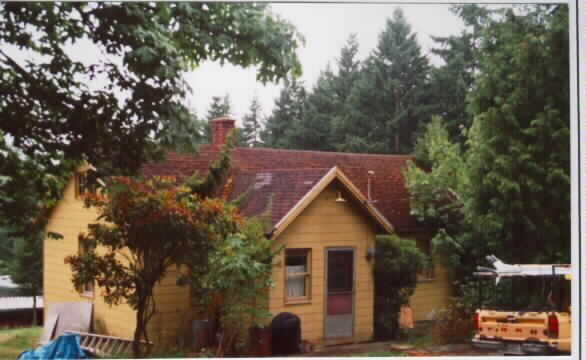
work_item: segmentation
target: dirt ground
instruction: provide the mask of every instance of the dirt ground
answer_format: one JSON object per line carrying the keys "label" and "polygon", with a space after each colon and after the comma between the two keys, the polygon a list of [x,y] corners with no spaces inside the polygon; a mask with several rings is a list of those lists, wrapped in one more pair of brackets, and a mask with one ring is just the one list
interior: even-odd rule
{"label": "dirt ground", "polygon": [[301,355],[311,357],[327,357],[350,356],[348,355],[359,356],[362,354],[381,354],[386,352],[399,353],[403,356],[415,357],[420,356],[498,356],[503,354],[478,350],[467,344],[456,344],[450,345],[432,346],[422,349],[418,349],[411,346],[394,342],[369,342],[363,343],[342,345],[324,346],[316,348],[313,352]]}

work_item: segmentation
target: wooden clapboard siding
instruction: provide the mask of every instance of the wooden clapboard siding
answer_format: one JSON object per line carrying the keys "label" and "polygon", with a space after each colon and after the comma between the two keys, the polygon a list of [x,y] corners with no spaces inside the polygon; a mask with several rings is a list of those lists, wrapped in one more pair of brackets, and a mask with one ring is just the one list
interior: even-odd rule
{"label": "wooden clapboard siding", "polygon": [[[64,238],[60,240],[44,239],[44,269],[43,274],[45,303],[72,301],[92,301],[94,305],[93,330],[99,333],[128,338],[133,338],[136,325],[136,314],[128,305],[123,303],[113,306],[106,304],[100,294],[101,290],[96,287],[94,297],[85,297],[79,294],[74,288],[71,281],[72,275],[69,265],[64,263],[64,257],[78,253],[78,237],[80,233],[87,231],[87,225],[96,221],[97,213],[92,209],[85,209],[83,201],[75,197],[74,180],[65,187],[63,198],[52,211],[46,230],[62,234]],[[149,327],[150,339],[157,344],[173,344],[177,342],[178,334],[183,332],[186,323],[193,318],[190,309],[189,288],[176,286],[177,269],[171,268],[164,279],[155,287],[155,294],[158,313],[153,319]]]}
{"label": "wooden clapboard siding", "polygon": [[[446,268],[441,265],[441,260],[437,258],[433,260],[434,268],[434,277],[430,280],[424,280],[418,281],[414,294],[410,299],[410,304],[413,310],[414,321],[427,320],[432,320],[434,311],[436,311],[447,306],[452,293],[451,279]],[[401,237],[415,240],[419,249],[428,254],[431,254],[431,239],[434,234],[424,231],[422,232],[407,234],[400,234]]]}
{"label": "wooden clapboard siding", "polygon": [[[340,184],[334,181],[323,190],[283,232],[275,241],[275,246],[284,245],[288,248],[311,248],[311,301],[306,304],[285,304],[284,273],[284,253],[281,253],[276,261],[283,265],[274,267],[272,278],[276,286],[269,291],[269,311],[274,315],[283,312],[292,312],[301,318],[302,338],[317,343],[324,342],[325,284],[325,249],[331,247],[353,247],[355,251],[355,287],[354,310],[354,341],[361,341],[371,339],[373,330],[373,307],[374,301],[372,267],[365,257],[367,247],[374,247],[374,235],[379,229],[359,205],[350,200],[351,196],[345,192]],[[341,203],[335,201],[339,190],[348,201]]]}
{"label": "wooden clapboard siding", "polygon": [[132,337],[135,326],[135,312],[126,304],[111,306],[105,303],[100,295],[100,289],[96,287],[93,297],[82,296],[74,288],[71,281],[72,275],[69,265],[64,263],[65,256],[78,254],[78,238],[79,234],[87,231],[87,225],[96,221],[97,213],[92,209],[85,208],[82,200],[75,197],[75,188],[73,178],[65,188],[63,198],[52,211],[46,230],[60,233],[64,239],[56,240],[46,238],[44,242],[44,259],[43,266],[44,294],[46,305],[55,302],[78,301],[91,301],[94,305],[93,328],[97,332],[123,337]]}
{"label": "wooden clapboard siding", "polygon": [[452,295],[452,287],[451,289],[449,274],[446,268],[440,265],[437,259],[434,263],[434,271],[435,277],[431,280],[426,280],[418,282],[414,294],[410,299],[410,303],[413,310],[414,321],[425,320],[431,320],[434,311],[436,311],[448,305],[449,300]]}

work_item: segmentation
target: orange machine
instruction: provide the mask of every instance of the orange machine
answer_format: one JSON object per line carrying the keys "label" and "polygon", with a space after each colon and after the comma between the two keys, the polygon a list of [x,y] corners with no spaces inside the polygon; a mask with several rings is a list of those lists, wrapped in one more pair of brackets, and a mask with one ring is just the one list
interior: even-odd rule
{"label": "orange machine", "polygon": [[[494,269],[481,267],[475,275],[496,278],[496,298],[500,295],[507,296],[513,305],[505,306],[500,306],[495,302],[487,306],[483,306],[474,313],[474,323],[475,333],[472,342],[475,347],[494,350],[516,355],[544,355],[558,353],[569,353],[571,349],[571,318],[570,291],[571,269],[569,265],[512,265],[506,264],[493,256],[488,256],[489,261],[493,263]],[[516,279],[523,281],[531,281],[531,289],[535,290],[536,284],[540,282],[544,285],[534,292],[530,302],[525,303],[518,300],[524,295],[518,283],[507,286],[497,286],[501,283]],[[514,290],[518,291],[516,295],[504,294],[498,292],[510,292]]]}

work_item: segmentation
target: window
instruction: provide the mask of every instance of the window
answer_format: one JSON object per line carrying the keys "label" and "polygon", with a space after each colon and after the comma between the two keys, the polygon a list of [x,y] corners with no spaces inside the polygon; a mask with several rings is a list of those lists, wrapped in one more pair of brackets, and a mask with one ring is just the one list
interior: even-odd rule
{"label": "window", "polygon": [[[79,290],[82,296],[93,297],[94,295],[94,281],[90,281],[84,284],[83,284]],[[82,256],[91,252],[94,250],[93,246],[89,245],[87,241],[80,237],[79,242],[79,246],[78,251],[80,256]]]}
{"label": "window", "polygon": [[91,176],[90,177],[87,171],[82,173],[77,173],[75,176],[75,196],[78,198],[82,198],[85,194],[93,192],[96,190],[95,181]]}
{"label": "window", "polygon": [[306,301],[310,299],[311,262],[310,249],[286,249],[285,254],[286,273],[285,300],[287,302]]}
{"label": "window", "polygon": [[418,249],[420,250],[429,257],[430,261],[424,269],[417,273],[417,281],[431,281],[435,279],[435,266],[434,261],[432,257],[431,250],[431,241],[428,239],[422,240],[424,239],[417,239],[416,241]]}
{"label": "window", "polygon": [[417,281],[430,281],[435,279],[435,277],[434,264],[432,260],[429,265],[421,271],[417,273]]}

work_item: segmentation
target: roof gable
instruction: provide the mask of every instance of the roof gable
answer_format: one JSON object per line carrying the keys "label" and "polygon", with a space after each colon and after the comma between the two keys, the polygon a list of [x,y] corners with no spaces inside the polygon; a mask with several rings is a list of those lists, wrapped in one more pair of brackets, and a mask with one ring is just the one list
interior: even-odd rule
{"label": "roof gable", "polygon": [[305,209],[333,180],[337,179],[364,208],[373,219],[377,223],[388,232],[393,232],[393,227],[381,213],[377,211],[361,192],[357,189],[338,167],[333,167],[287,212],[275,225],[272,234],[273,238],[278,237]]}

